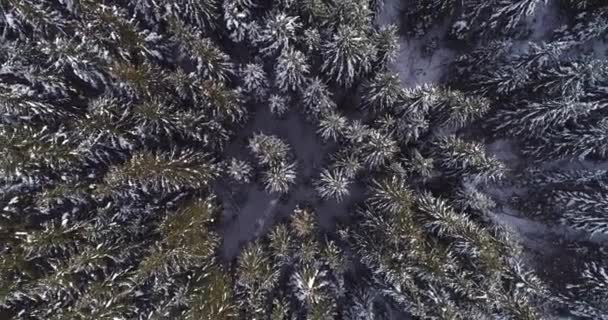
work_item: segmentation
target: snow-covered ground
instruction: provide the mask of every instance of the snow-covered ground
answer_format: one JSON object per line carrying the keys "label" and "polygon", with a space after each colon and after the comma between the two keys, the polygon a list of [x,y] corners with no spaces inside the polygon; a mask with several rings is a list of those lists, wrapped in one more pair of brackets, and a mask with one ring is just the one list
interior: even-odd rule
{"label": "snow-covered ground", "polygon": [[[400,38],[400,47],[399,54],[395,62],[391,66],[392,70],[399,74],[401,82],[407,87],[413,87],[427,83],[436,83],[440,81],[445,74],[449,65],[457,55],[454,50],[441,46],[441,40],[448,30],[450,26],[446,23],[434,27],[423,37],[414,39],[403,37]],[[407,5],[407,1],[386,0],[375,20],[378,25],[384,25],[393,24],[399,26],[402,6]],[[430,44],[433,41],[437,41],[440,45],[430,54],[424,52],[424,47]]]}

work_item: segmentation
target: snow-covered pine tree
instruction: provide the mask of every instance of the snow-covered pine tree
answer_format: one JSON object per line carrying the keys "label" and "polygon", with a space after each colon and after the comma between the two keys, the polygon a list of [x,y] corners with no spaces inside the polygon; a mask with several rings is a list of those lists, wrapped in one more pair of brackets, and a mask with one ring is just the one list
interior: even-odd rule
{"label": "snow-covered pine tree", "polygon": [[561,297],[569,308],[572,314],[583,317],[588,317],[596,319],[608,319],[608,308],[606,308],[606,301],[608,301],[608,273],[605,264],[599,261],[590,261],[585,263],[576,282],[567,284],[564,292]]}
{"label": "snow-covered pine tree", "polygon": [[568,158],[573,158],[584,159],[594,157],[602,159],[608,156],[608,150],[606,146],[608,127],[608,122],[602,120],[597,123],[571,128],[565,128],[555,132],[551,132],[539,137],[539,139],[526,145],[522,151],[526,155],[539,160],[552,160]]}
{"label": "snow-covered pine tree", "polygon": [[268,192],[277,193],[286,193],[290,190],[291,186],[295,184],[296,180],[296,163],[286,163],[283,162],[272,165],[262,173],[265,186],[265,188]]}
{"label": "snow-covered pine tree", "polygon": [[289,109],[289,105],[288,100],[285,96],[281,95],[273,94],[268,98],[268,105],[271,112],[273,114],[279,117],[283,116]]}
{"label": "snow-covered pine tree", "polygon": [[331,170],[324,169],[321,173],[319,180],[315,184],[315,188],[317,192],[322,198],[327,199],[334,199],[338,202],[341,202],[345,196],[348,196],[349,192],[349,186],[352,182],[348,177],[341,169],[337,169]]}
{"label": "snow-covered pine tree", "polygon": [[381,68],[388,68],[389,64],[395,61],[399,54],[400,44],[399,46],[398,26],[390,24],[392,25],[385,25],[381,26],[379,30],[375,33],[373,38],[376,44],[377,50],[377,55],[378,63]]}
{"label": "snow-covered pine tree", "polygon": [[306,77],[310,71],[310,66],[306,60],[306,56],[299,50],[291,48],[287,48],[283,50],[278,58],[274,69],[276,85],[282,92],[293,91],[297,92],[302,90],[306,82]]}
{"label": "snow-covered pine tree", "polygon": [[551,210],[551,215],[557,215],[561,224],[576,230],[581,230],[591,234],[608,234],[608,217],[605,213],[608,208],[608,198],[603,193],[599,192],[569,191],[557,190],[551,193],[550,202],[552,207],[547,209]]}
{"label": "snow-covered pine tree", "polygon": [[490,101],[484,97],[478,96],[467,96],[460,91],[448,90],[443,90],[441,100],[443,100],[437,108],[439,113],[437,125],[453,129],[459,129],[471,124],[475,121],[481,119],[487,114],[490,109]]}
{"label": "snow-covered pine tree", "polygon": [[278,282],[279,272],[275,267],[271,257],[267,249],[258,241],[250,244],[241,252],[238,258],[236,270],[236,284],[238,295],[241,296],[241,300],[244,305],[241,308],[250,315],[263,317],[267,312],[266,307],[268,300],[272,298],[271,294]]}
{"label": "snow-covered pine tree", "polygon": [[262,101],[268,96],[269,84],[268,77],[261,64],[257,63],[248,63],[242,67],[240,73],[243,83],[242,87],[248,98],[254,101]]}
{"label": "snow-covered pine tree", "polygon": [[332,169],[342,170],[346,176],[351,179],[356,177],[364,168],[362,160],[360,159],[360,155],[354,150],[349,149],[345,148],[331,155],[332,164],[331,165]]}
{"label": "snow-covered pine tree", "polygon": [[310,114],[316,117],[320,115],[328,113],[335,109],[336,105],[332,98],[332,96],[327,85],[319,78],[316,77],[309,80],[302,93],[302,101],[306,113]]}
{"label": "snow-covered pine tree", "polygon": [[143,191],[158,192],[170,192],[179,190],[183,188],[201,188],[207,185],[219,175],[219,167],[211,157],[207,154],[193,151],[183,150],[179,151],[175,150],[171,152],[149,152],[144,151],[133,154],[131,158],[127,162],[122,165],[111,168],[105,178],[105,183],[112,187],[121,187],[136,188]]}
{"label": "snow-covered pine tree", "polygon": [[258,27],[253,20],[253,14],[252,10],[254,9],[255,5],[251,0],[225,0],[223,3],[223,10],[224,14],[223,18],[225,27],[229,34],[230,39],[235,42],[240,43],[247,39],[251,41],[255,40]]}
{"label": "snow-covered pine tree", "polygon": [[336,142],[341,138],[342,138],[348,124],[348,119],[335,111],[329,111],[331,112],[324,113],[319,120],[317,132],[323,140],[327,141],[332,140]]}
{"label": "snow-covered pine tree", "polygon": [[296,41],[296,34],[302,26],[298,17],[290,16],[283,12],[271,12],[266,16],[264,26],[259,33],[259,37],[254,41],[260,48],[261,53],[266,56],[273,56],[277,53],[291,48],[291,44]]}
{"label": "snow-covered pine tree", "polygon": [[362,96],[362,103],[363,107],[372,109],[374,111],[380,113],[393,108],[403,97],[403,89],[398,75],[390,72],[383,72],[375,75],[373,79],[364,84]]}
{"label": "snow-covered pine tree", "polygon": [[242,183],[246,184],[250,182],[253,174],[253,169],[251,165],[245,161],[234,158],[231,158],[230,161],[225,164],[225,169],[224,169],[229,176],[232,180],[238,183]]}
{"label": "snow-covered pine tree", "polygon": [[261,165],[274,166],[272,165],[285,162],[289,157],[290,148],[286,142],[275,136],[258,133],[252,136],[249,140],[249,148],[255,156]]}
{"label": "snow-covered pine tree", "polygon": [[430,28],[441,19],[452,14],[458,2],[453,0],[420,0],[404,8],[406,16],[403,20],[403,27],[408,34],[417,37],[422,37],[428,30]]}
{"label": "snow-covered pine tree", "polygon": [[344,87],[350,87],[358,77],[370,71],[376,56],[376,49],[373,47],[372,42],[362,31],[354,28],[354,26],[344,25],[339,27],[333,37],[322,44],[322,70],[327,76],[340,85]]}
{"label": "snow-covered pine tree", "polygon": [[475,142],[467,142],[454,136],[446,136],[438,139],[435,144],[435,148],[433,154],[433,158],[439,169],[443,171],[447,176],[460,179],[470,179],[483,182],[498,180],[504,177],[506,173],[506,166],[501,162],[485,153],[485,150],[482,144]]}
{"label": "snow-covered pine tree", "polygon": [[546,0],[518,0],[506,2],[501,0],[481,1],[474,0],[464,3],[464,8],[458,20],[452,25],[451,35],[458,39],[465,39],[478,34],[482,37],[489,37],[494,32],[498,32],[507,35],[514,33],[524,20],[532,16],[536,13],[537,8],[546,3]]}
{"label": "snow-covered pine tree", "polygon": [[525,138],[530,137],[539,137],[546,133],[561,130],[569,123],[577,123],[578,119],[583,119],[587,117],[596,110],[605,106],[597,104],[566,99],[566,100],[535,102],[532,101],[520,100],[517,105],[510,105],[498,110],[491,120],[497,124],[493,129],[498,132],[503,132]]}
{"label": "snow-covered pine tree", "polygon": [[363,162],[371,169],[376,169],[386,164],[390,161],[397,155],[399,148],[397,143],[392,136],[383,133],[372,128],[364,140],[361,149]]}

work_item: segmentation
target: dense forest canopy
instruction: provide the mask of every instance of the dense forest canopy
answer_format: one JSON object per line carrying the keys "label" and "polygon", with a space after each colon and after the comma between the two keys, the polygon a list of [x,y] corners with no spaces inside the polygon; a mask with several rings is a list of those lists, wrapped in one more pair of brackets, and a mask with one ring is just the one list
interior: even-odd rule
{"label": "dense forest canopy", "polygon": [[608,1],[597,0],[0,0],[0,319],[197,319],[323,320],[464,319],[608,319],[608,66],[607,61]]}

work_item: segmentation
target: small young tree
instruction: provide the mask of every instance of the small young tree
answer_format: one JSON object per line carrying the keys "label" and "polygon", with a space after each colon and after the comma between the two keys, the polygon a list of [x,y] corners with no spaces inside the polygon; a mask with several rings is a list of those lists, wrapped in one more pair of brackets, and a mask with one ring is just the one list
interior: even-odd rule
{"label": "small young tree", "polygon": [[330,112],[323,114],[319,120],[317,132],[323,140],[327,141],[331,139],[335,142],[342,137],[348,125],[348,120],[343,116],[337,112],[331,110]]}
{"label": "small young tree", "polygon": [[288,99],[284,96],[274,94],[269,97],[268,101],[268,105],[270,109],[271,113],[279,117],[283,116],[289,109],[288,103]]}
{"label": "small young tree", "polygon": [[253,63],[249,63],[242,67],[240,72],[243,83],[243,88],[245,93],[251,98],[255,101],[262,101],[267,97],[268,93],[269,84],[266,72],[263,70],[263,66],[261,64]]}
{"label": "small young tree", "polygon": [[439,125],[454,129],[460,129],[483,117],[490,109],[490,101],[484,97],[476,96],[465,96],[462,92],[449,90],[445,90],[442,95],[445,100],[439,108]]}
{"label": "small young tree", "polygon": [[364,167],[359,155],[353,150],[347,149],[343,149],[331,155],[332,163],[331,167],[334,169],[342,170],[347,178],[352,179],[356,177],[358,173],[362,171]]}
{"label": "small young tree", "polygon": [[252,1],[231,0],[223,1],[224,23],[226,29],[229,33],[229,36],[232,41],[239,43],[243,41],[249,37],[255,25],[252,20],[253,13],[250,11],[253,9],[254,5]]}
{"label": "small young tree", "polygon": [[225,171],[234,182],[246,184],[250,182],[252,177],[253,169],[246,161],[240,160],[233,157],[226,165]]}
{"label": "small young tree", "polygon": [[314,305],[323,301],[327,293],[325,292],[330,284],[327,279],[327,271],[321,270],[317,267],[310,265],[303,265],[294,272],[291,279],[292,288],[298,300],[306,305]]}
{"label": "small young tree", "polygon": [[322,198],[327,199],[334,199],[338,202],[341,202],[345,196],[348,196],[349,192],[349,186],[351,182],[349,178],[345,175],[343,171],[339,169],[330,170],[324,169],[321,173],[320,179],[315,183],[315,188],[317,192]]}
{"label": "small young tree", "polygon": [[245,310],[251,314],[261,313],[265,313],[266,309],[267,300],[271,298],[271,293],[277,284],[280,273],[274,266],[272,259],[264,246],[260,242],[255,242],[248,245],[240,254],[237,261],[236,273],[237,279],[236,283],[239,294],[243,297]]}
{"label": "small young tree", "polygon": [[389,161],[394,158],[399,150],[397,143],[391,136],[382,133],[377,130],[371,130],[364,142],[362,148],[363,160],[369,168],[374,169],[384,165]]}
{"label": "small young tree", "polygon": [[382,68],[388,68],[389,64],[393,62],[397,57],[399,53],[400,46],[399,41],[398,29],[396,25],[383,25],[374,36],[374,40],[377,48],[377,58],[378,62]]}
{"label": "small young tree", "polygon": [[264,133],[258,133],[253,135],[253,137],[249,139],[249,148],[260,162],[261,165],[267,165],[272,166],[276,164],[285,162],[287,160],[289,153],[289,147],[287,143],[275,136],[263,134]]}
{"label": "small young tree", "polygon": [[331,94],[326,84],[322,80],[316,77],[309,81],[302,93],[302,101],[304,105],[306,112],[315,116],[329,112],[334,109],[335,109],[336,105],[332,99]]}
{"label": "small young tree", "polygon": [[279,163],[270,166],[267,170],[263,172],[263,177],[265,185],[266,190],[270,192],[277,193],[287,193],[292,185],[295,184],[296,176],[296,167],[295,163]]}

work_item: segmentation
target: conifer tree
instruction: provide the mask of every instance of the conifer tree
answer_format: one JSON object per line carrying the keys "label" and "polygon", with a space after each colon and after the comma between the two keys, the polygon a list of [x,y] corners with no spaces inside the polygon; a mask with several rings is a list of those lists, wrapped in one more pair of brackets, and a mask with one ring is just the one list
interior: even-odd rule
{"label": "conifer tree", "polygon": [[283,116],[289,109],[288,103],[288,99],[285,97],[281,95],[276,95],[274,94],[269,97],[268,102],[268,103],[271,113],[279,117]]}
{"label": "conifer tree", "polygon": [[348,123],[346,118],[334,111],[329,112],[324,114],[319,121],[317,132],[325,141],[331,140],[336,141],[342,136],[346,129]]}
{"label": "conifer tree", "polygon": [[306,80],[306,77],[310,71],[310,67],[307,62],[305,56],[302,52],[292,48],[287,48],[281,52],[274,69],[275,75],[275,80],[278,87],[281,91],[285,92],[289,90],[294,91],[302,90]]}
{"label": "conifer tree", "polygon": [[260,46],[261,53],[265,55],[271,56],[277,53],[291,48],[291,44],[296,41],[296,34],[302,26],[297,17],[289,16],[283,12],[271,12],[265,19],[265,24],[260,32],[259,37],[255,42]]}
{"label": "conifer tree", "polygon": [[289,146],[282,140],[275,136],[266,135],[262,133],[257,133],[249,141],[249,147],[259,161],[263,165],[272,165],[283,162],[287,159],[289,152]]}
{"label": "conifer tree", "polygon": [[319,78],[315,77],[309,81],[302,93],[302,101],[304,105],[306,112],[316,116],[320,114],[324,114],[333,110],[336,106],[333,100],[326,84]]}
{"label": "conifer tree", "polygon": [[337,83],[345,87],[349,87],[361,75],[370,71],[372,63],[376,55],[375,49],[365,34],[351,26],[340,26],[333,38],[322,44],[322,61],[323,59],[322,69],[329,77]]}
{"label": "conifer tree", "polygon": [[363,95],[362,93],[363,106],[378,112],[391,109],[399,102],[402,97],[402,87],[398,75],[390,73],[378,73],[372,80],[365,84]]}
{"label": "conifer tree", "polygon": [[505,165],[492,157],[486,154],[482,145],[477,143],[466,142],[454,136],[448,136],[437,141],[437,150],[434,156],[437,164],[448,176],[455,177],[469,178],[480,181],[489,181],[501,179],[506,173]]}
{"label": "conifer tree", "polygon": [[265,186],[266,190],[270,192],[283,193],[287,193],[296,180],[296,163],[279,163],[269,167],[266,171],[263,172],[263,177],[265,182]]}
{"label": "conifer tree", "polygon": [[343,200],[343,198],[349,194],[349,189],[348,189],[350,182],[348,178],[343,171],[339,169],[330,171],[326,169],[321,172],[320,180],[316,184],[316,189],[318,194],[323,198],[332,198],[339,202]]}
{"label": "conifer tree", "polygon": [[264,99],[268,94],[268,90],[269,86],[267,74],[263,69],[262,65],[254,63],[250,63],[242,67],[241,74],[243,81],[243,86],[244,92],[248,94],[254,101],[260,101]]}

